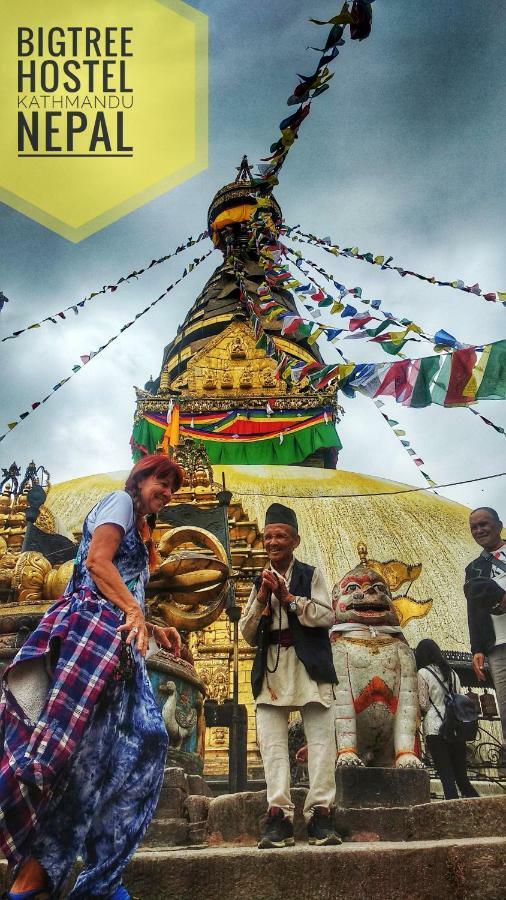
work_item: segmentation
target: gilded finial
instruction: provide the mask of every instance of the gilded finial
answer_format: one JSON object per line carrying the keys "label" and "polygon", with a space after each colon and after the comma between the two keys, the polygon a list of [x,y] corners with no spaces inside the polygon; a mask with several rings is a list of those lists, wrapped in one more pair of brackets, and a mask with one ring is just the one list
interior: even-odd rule
{"label": "gilded finial", "polygon": [[357,549],[361,565],[366,566],[367,564],[367,553],[368,555],[367,545],[362,541],[357,544]]}

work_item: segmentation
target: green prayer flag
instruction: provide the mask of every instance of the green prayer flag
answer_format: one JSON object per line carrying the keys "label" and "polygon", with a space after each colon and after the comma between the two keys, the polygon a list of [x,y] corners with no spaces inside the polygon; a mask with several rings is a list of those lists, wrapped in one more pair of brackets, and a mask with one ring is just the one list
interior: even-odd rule
{"label": "green prayer flag", "polygon": [[432,391],[432,402],[444,406],[449,381],[451,372],[452,360],[452,355],[448,354],[434,381],[434,385]]}
{"label": "green prayer flag", "polygon": [[397,355],[402,349],[407,342],[408,339],[403,339],[400,343],[389,341],[379,342],[383,350],[387,353],[391,355]]}
{"label": "green prayer flag", "polygon": [[314,326],[312,323],[306,323],[302,322],[301,324],[297,326],[296,333],[297,338],[306,338],[310,336]]}
{"label": "green prayer flag", "polygon": [[481,383],[476,394],[476,399],[506,399],[506,339],[492,344],[492,347]]}
{"label": "green prayer flag", "polygon": [[431,385],[439,370],[440,362],[440,357],[431,356],[422,359],[415,383],[413,389],[409,404],[410,407],[418,408],[422,408],[431,404],[432,400],[430,389]]}

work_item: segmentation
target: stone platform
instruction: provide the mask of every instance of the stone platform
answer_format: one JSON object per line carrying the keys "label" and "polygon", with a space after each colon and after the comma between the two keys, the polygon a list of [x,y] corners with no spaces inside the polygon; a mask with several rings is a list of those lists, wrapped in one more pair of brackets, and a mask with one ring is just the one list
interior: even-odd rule
{"label": "stone platform", "polygon": [[335,805],[340,808],[373,807],[409,807],[430,802],[430,776],[426,769],[407,768],[403,769],[372,767],[336,767],[335,777],[336,783]]}
{"label": "stone platform", "polygon": [[[421,841],[454,838],[506,836],[506,796],[446,801],[435,801],[410,807],[336,808],[335,821],[337,831],[345,841]],[[266,792],[247,792],[239,794],[220,796],[210,801],[207,828],[210,842],[217,846],[224,842],[250,844],[257,843],[266,812]],[[295,807],[294,830],[296,840],[306,840],[306,828],[302,814],[306,793],[305,788],[294,788],[291,793]]]}

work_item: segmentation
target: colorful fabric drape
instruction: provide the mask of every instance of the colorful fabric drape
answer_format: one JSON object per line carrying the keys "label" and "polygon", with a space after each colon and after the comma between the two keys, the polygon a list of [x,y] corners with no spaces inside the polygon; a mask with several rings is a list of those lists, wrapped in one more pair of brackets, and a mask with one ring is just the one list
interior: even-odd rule
{"label": "colorful fabric drape", "polygon": [[[221,413],[197,415],[180,414],[179,429],[181,436],[204,441],[211,463],[258,464],[293,464],[322,448],[333,448],[340,449],[342,445],[333,424],[330,408],[321,408],[302,413],[288,410],[281,412],[238,410],[225,414]],[[131,444],[135,460],[144,454],[154,452],[163,439],[167,426],[166,417],[157,413],[147,413],[134,427]]]}

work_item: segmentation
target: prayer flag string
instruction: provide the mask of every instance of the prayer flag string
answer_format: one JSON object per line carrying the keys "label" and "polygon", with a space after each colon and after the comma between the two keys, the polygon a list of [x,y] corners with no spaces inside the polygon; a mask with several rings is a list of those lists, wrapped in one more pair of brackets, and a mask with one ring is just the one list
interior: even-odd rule
{"label": "prayer flag string", "polygon": [[382,270],[394,270],[402,277],[411,276],[430,284],[438,286],[448,287],[481,297],[489,302],[499,302],[506,307],[506,291],[483,292],[478,283],[471,285],[466,285],[462,279],[446,280],[441,280],[431,276],[427,276],[399,266],[392,266],[393,256],[387,258],[383,255],[375,255],[371,252],[362,252],[356,247],[340,248],[337,244],[333,244],[328,237],[321,239],[310,233],[302,232],[298,226],[284,226],[284,232],[291,240],[316,246],[333,255],[364,261],[377,266]]}
{"label": "prayer flag string", "polygon": [[[333,386],[352,398],[356,390],[369,397],[393,396],[398,403],[420,409],[434,403],[446,406],[466,406],[481,399],[506,399],[506,341],[499,341],[483,346],[448,347],[442,359],[440,355],[414,359],[401,358],[391,363],[349,363],[337,347],[345,363],[323,365],[315,360],[308,364],[279,351],[274,341],[263,329],[261,319],[268,322],[275,318],[282,321],[283,334],[291,334],[311,345],[328,329],[302,320],[276,298],[270,289],[296,290],[300,283],[281,262],[283,251],[267,220],[262,225],[263,213],[260,208],[255,214],[254,235],[260,261],[265,273],[265,281],[257,289],[254,300],[249,297],[242,283],[246,309],[250,311],[258,348],[277,360],[276,375],[297,385],[304,377],[315,391]],[[321,289],[311,295],[312,299],[323,297],[325,305],[335,302]]]}
{"label": "prayer flag string", "polygon": [[120,330],[96,350],[80,356],[80,364],[73,365],[71,374],[56,384],[44,398],[31,404],[31,408],[18,415],[17,419],[7,423],[7,431],[0,435],[0,443],[15,428],[38,408],[44,404],[65,384],[87,365],[90,361],[101,353],[115,341],[121,334],[132,326],[170,293],[173,289],[208,257],[214,252],[214,247],[200,257],[193,260],[184,270],[181,276],[167,287],[161,294],[142,310],[130,321],[124,324]]}
{"label": "prayer flag string", "polygon": [[497,425],[489,419],[484,416],[477,410],[470,406],[468,408],[470,412],[477,416],[487,425],[493,428],[497,432],[503,436],[506,436],[506,429],[501,426]]}
{"label": "prayer flag string", "polygon": [[282,120],[279,125],[280,137],[270,148],[270,156],[263,158],[258,167],[258,172],[251,179],[252,186],[265,193],[269,193],[278,182],[278,174],[297,136],[300,126],[309,113],[312,100],[326,91],[333,76],[329,71],[328,65],[339,55],[339,48],[344,45],[343,36],[348,25],[350,29],[350,39],[355,40],[362,40],[368,36],[371,30],[372,18],[372,0],[353,0],[353,4],[344,3],[339,14],[326,21],[309,19],[315,25],[332,25],[323,48],[310,47],[321,54],[315,70],[310,76],[298,75],[299,81],[287,101],[288,106],[298,106],[296,112]]}
{"label": "prayer flag string", "polygon": [[[471,346],[460,341],[443,329],[439,329],[432,337],[417,324],[408,318],[398,318],[391,313],[380,309],[381,301],[377,299],[370,300],[362,296],[363,292],[361,287],[348,288],[339,282],[321,266],[285,245],[284,252],[290,257],[295,257],[295,265],[318,289],[317,294],[309,293],[310,298],[322,306],[329,306],[329,312],[335,314],[340,312],[342,318],[350,317],[350,330],[354,338],[367,337],[372,341],[380,344],[387,354],[397,355],[408,340],[425,340],[434,346],[437,352],[462,348]],[[359,313],[355,307],[342,301],[348,295],[381,314],[385,318],[379,327],[365,328],[373,320],[380,321],[377,316],[365,313]],[[339,299],[330,304],[328,301],[329,295],[309,271],[301,268],[303,263],[310,266],[326,279],[339,293]],[[399,332],[384,332],[385,327],[392,325],[403,329]],[[411,333],[418,336],[407,336]]]}
{"label": "prayer flag string", "polygon": [[425,464],[422,458],[413,448],[403,426],[396,420],[389,417],[382,409],[385,405],[383,401],[379,399],[374,399],[373,402],[383,418],[391,429],[412,461],[417,467],[431,489],[436,487],[436,482],[433,481],[425,470]]}
{"label": "prayer flag string", "polygon": [[[2,338],[1,342],[17,338],[27,332],[38,328],[46,323],[59,324],[67,318],[67,313],[72,312],[77,315],[87,302],[103,294],[115,292],[119,286],[139,277],[154,267],[174,257],[189,248],[197,244],[209,235],[205,230],[196,238],[190,237],[183,243],[177,246],[175,250],[157,259],[153,259],[141,269],[133,271],[126,276],[122,276],[113,284],[105,285],[100,289],[91,293],[86,297],[58,312],[46,317],[38,322],[33,323]],[[2,296],[0,294],[0,310]]]}

